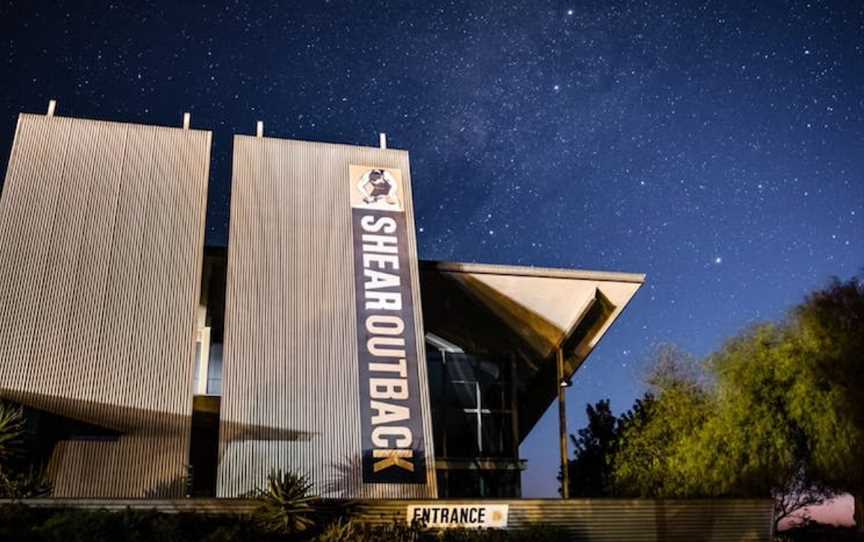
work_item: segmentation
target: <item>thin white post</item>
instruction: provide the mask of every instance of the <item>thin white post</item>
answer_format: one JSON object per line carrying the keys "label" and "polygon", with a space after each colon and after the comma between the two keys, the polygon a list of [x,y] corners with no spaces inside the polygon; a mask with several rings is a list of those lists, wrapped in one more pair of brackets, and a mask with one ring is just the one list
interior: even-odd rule
{"label": "thin white post", "polygon": [[259,120],[256,124],[256,137],[259,138],[263,138],[264,127],[263,123],[264,122]]}
{"label": "thin white post", "polygon": [[381,133],[379,134],[379,138],[380,148],[383,149],[387,149],[387,138],[386,133]]}
{"label": "thin white post", "polygon": [[184,112],[183,117],[183,129],[187,130],[190,128],[191,118],[191,114],[188,112]]}
{"label": "thin white post", "polygon": [[55,112],[56,106],[56,100],[52,99],[53,100],[50,100],[48,105],[47,116],[49,117],[53,117]]}

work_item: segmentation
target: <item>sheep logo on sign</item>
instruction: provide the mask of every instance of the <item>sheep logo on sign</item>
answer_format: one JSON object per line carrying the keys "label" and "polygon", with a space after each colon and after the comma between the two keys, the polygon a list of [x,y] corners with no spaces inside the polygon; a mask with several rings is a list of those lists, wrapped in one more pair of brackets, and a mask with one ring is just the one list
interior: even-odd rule
{"label": "sheep logo on sign", "polygon": [[398,210],[399,206],[398,191],[398,186],[395,180],[389,171],[382,169],[372,169],[363,174],[359,183],[358,188],[363,197],[363,202],[370,207],[381,209],[394,209]]}

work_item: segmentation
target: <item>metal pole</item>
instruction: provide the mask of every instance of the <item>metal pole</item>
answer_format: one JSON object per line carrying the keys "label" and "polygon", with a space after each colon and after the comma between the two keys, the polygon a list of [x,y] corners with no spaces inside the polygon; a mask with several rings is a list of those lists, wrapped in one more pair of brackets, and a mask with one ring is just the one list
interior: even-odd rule
{"label": "metal pole", "polygon": [[564,357],[562,348],[557,351],[557,379],[556,383],[558,390],[559,424],[560,450],[561,458],[562,480],[562,498],[565,499],[569,498],[569,468],[568,439],[566,419],[566,410],[565,395],[566,387],[563,385],[564,381]]}

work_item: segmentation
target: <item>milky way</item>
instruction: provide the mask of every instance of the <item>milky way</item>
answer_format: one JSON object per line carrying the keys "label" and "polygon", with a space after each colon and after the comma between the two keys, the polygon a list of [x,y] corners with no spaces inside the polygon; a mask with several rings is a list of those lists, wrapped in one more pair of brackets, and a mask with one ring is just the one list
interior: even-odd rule
{"label": "milky way", "polygon": [[[58,98],[60,115],[180,126],[183,111],[191,111],[193,127],[215,131],[207,236],[210,244],[226,244],[232,133],[254,133],[255,121],[263,119],[267,135],[375,146],[378,132],[387,132],[391,146],[410,149],[421,258],[648,273],[647,284],[576,377],[569,393],[572,431],[584,422],[583,403],[611,396],[614,410],[626,409],[640,392],[646,356],[657,343],[674,342],[702,356],[754,321],[776,318],[831,275],[852,276],[864,265],[864,13],[861,2],[648,2],[496,2],[363,2],[255,3],[127,2],[83,9],[78,3],[3,2],[0,11],[0,163],[5,169],[18,111],[43,112],[50,98]],[[521,447],[531,466],[525,477],[525,495],[554,495],[556,418],[552,409]]]}

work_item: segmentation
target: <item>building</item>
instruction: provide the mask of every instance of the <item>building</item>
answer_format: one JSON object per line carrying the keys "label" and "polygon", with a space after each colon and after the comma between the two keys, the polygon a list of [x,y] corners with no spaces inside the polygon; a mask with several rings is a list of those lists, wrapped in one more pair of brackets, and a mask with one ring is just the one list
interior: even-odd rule
{"label": "building", "polygon": [[519,497],[522,461],[518,445],[559,394],[558,357],[569,380],[642,284],[642,275],[418,261],[407,151],[243,136],[235,136],[229,247],[204,250],[203,239],[211,137],[210,132],[25,114],[19,119],[0,206],[0,391],[3,399],[26,406],[34,459],[45,464],[57,497],[166,498],[186,495],[236,497],[258,486],[275,467],[304,471],[323,495],[358,498]]}
{"label": "building", "polygon": [[51,106],[48,115],[20,115],[0,201],[0,399],[25,408],[29,464],[43,467],[53,486],[52,499],[27,501],[32,506],[67,506],[222,511],[249,510],[249,500],[238,499],[278,468],[303,472],[322,496],[355,500],[358,515],[370,524],[422,517],[439,526],[519,528],[538,521],[563,525],[583,540],[664,539],[770,540],[773,501],[732,499],[683,501],[521,499],[519,445],[557,397],[560,407],[562,460],[567,456],[562,390],[642,285],[643,275],[418,260],[407,151],[246,136],[235,136],[229,246],[203,247],[211,139],[208,131],[172,128],[55,117]]}

